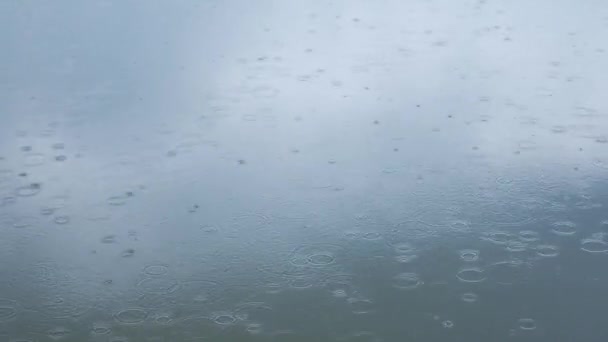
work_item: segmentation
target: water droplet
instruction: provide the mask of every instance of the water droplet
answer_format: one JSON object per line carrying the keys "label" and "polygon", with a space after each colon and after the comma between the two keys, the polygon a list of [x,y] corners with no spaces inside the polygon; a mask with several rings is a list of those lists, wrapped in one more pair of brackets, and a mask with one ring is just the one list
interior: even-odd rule
{"label": "water droplet", "polygon": [[464,282],[469,282],[474,283],[481,282],[487,279],[486,278],[486,277],[483,269],[479,268],[464,268],[459,271],[456,276],[460,280]]}
{"label": "water droplet", "polygon": [[148,315],[146,311],[142,309],[138,308],[131,308],[125,309],[120,311],[113,316],[119,322],[125,324],[137,324],[141,323],[145,321]]}
{"label": "water droplet", "polygon": [[513,237],[509,234],[505,232],[495,231],[496,232],[491,232],[487,234],[483,237],[483,239],[497,245],[504,245],[508,243],[512,238]]}

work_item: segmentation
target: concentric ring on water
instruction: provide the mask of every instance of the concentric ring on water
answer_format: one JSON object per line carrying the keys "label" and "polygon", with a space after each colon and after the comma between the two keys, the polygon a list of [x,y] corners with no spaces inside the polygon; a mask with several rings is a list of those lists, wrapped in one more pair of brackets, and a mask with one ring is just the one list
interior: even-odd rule
{"label": "concentric ring on water", "polygon": [[484,281],[486,280],[486,276],[483,269],[475,267],[470,267],[472,268],[465,268],[460,270],[456,275],[459,280],[465,282],[475,283]]}
{"label": "concentric ring on water", "polygon": [[411,290],[419,287],[423,285],[423,281],[422,281],[417,273],[409,272],[405,272],[399,274],[393,278],[393,286],[398,289],[403,290]]}

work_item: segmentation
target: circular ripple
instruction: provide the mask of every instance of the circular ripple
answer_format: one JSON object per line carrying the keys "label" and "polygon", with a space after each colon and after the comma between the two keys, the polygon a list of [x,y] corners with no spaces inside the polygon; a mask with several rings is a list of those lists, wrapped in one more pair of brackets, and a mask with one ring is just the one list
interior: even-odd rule
{"label": "circular ripple", "polygon": [[474,293],[470,292],[469,292],[461,295],[461,299],[465,302],[468,303],[472,303],[477,301],[478,299],[478,295]]}
{"label": "circular ripple", "polygon": [[375,303],[371,300],[359,298],[349,298],[347,301],[350,307],[352,312],[355,314],[365,314],[373,312],[375,309]]}
{"label": "circular ripple", "polygon": [[70,221],[70,217],[66,215],[60,215],[62,216],[57,216],[54,218],[54,222],[57,224],[63,225],[69,223]]}
{"label": "circular ripple", "polygon": [[404,255],[399,255],[395,256],[395,260],[400,263],[408,263],[418,258],[419,257],[415,254],[410,255],[406,254],[402,254]]}
{"label": "circular ripple", "polygon": [[451,320],[446,320],[442,322],[442,327],[447,328],[453,328],[454,324]]}
{"label": "circular ripple", "polygon": [[230,313],[217,313],[213,315],[213,320],[216,324],[223,325],[229,325],[233,324],[237,322],[237,318]]}
{"label": "circular ripple", "polygon": [[536,254],[542,257],[555,257],[559,255],[559,249],[557,246],[544,244],[536,246]]}
{"label": "circular ripple", "polygon": [[7,321],[13,318],[17,315],[18,309],[18,304],[17,302],[13,300],[0,298],[0,322]]}
{"label": "circular ripple", "polygon": [[506,250],[510,252],[522,252],[526,250],[527,248],[527,244],[521,241],[513,240],[514,241],[509,241],[505,247],[505,251]]}
{"label": "circular ripple", "polygon": [[508,243],[512,238],[512,237],[509,233],[503,232],[490,232],[483,237],[483,239],[494,244],[500,245],[504,245]]}
{"label": "circular ripple", "polygon": [[62,327],[57,327],[50,329],[47,333],[47,335],[53,340],[59,340],[63,339],[67,337],[71,334],[71,331],[66,328]]}
{"label": "circular ripple", "polygon": [[309,278],[303,278],[296,278],[292,279],[289,281],[289,285],[291,288],[300,289],[305,289],[313,287],[313,280]]}
{"label": "circular ripple", "polygon": [[535,320],[530,318],[523,318],[518,320],[518,325],[521,330],[527,330],[525,331],[535,330],[537,326]]}
{"label": "circular ripple", "polygon": [[401,273],[393,278],[393,286],[401,290],[411,290],[420,287],[423,283],[418,274],[411,272],[407,272],[405,273]]}
{"label": "circular ripple", "polygon": [[262,302],[248,302],[240,305],[236,308],[234,312],[234,316],[238,319],[243,321],[252,319],[256,320],[261,319],[268,317],[272,314],[273,309],[269,304]]}
{"label": "circular ripple", "polygon": [[571,236],[577,233],[577,226],[574,222],[568,221],[559,221],[561,222],[556,222],[552,224],[552,226],[551,231],[555,234],[561,236]]}
{"label": "circular ripple", "polygon": [[107,324],[103,323],[94,323],[91,332],[96,335],[105,335],[110,333],[111,332],[111,328]]}
{"label": "circular ripple", "polygon": [[409,243],[405,242],[398,242],[400,243],[393,244],[394,252],[398,254],[407,254],[414,253],[415,251],[414,247]]}
{"label": "circular ripple", "polygon": [[336,255],[344,250],[342,246],[330,244],[314,244],[312,245],[305,245],[299,247],[292,252],[290,259],[290,264],[297,266],[327,266],[335,263]]}
{"label": "circular ripple", "polygon": [[585,252],[592,253],[608,253],[608,243],[602,240],[596,239],[583,239],[581,242],[581,250]]}
{"label": "circular ripple", "polygon": [[143,293],[147,293],[163,295],[169,294],[175,292],[179,288],[179,284],[176,280],[167,278],[147,278],[140,281],[137,285],[139,291]]}
{"label": "circular ripple", "polygon": [[479,252],[478,250],[470,249],[464,249],[466,250],[461,250],[459,253],[462,260],[466,262],[473,262],[478,260],[479,258]]}
{"label": "circular ripple", "polygon": [[378,232],[367,232],[362,235],[363,239],[370,240],[378,240],[382,238],[382,234]]}
{"label": "circular ripple", "polygon": [[19,187],[15,189],[15,194],[20,197],[29,197],[34,196],[40,192],[41,190],[41,185],[38,183],[33,183],[28,185]]}
{"label": "circular ripple", "polygon": [[331,264],[334,262],[335,258],[332,253],[326,252],[319,252],[308,257],[307,260],[310,264],[317,266],[323,266]]}
{"label": "circular ripple", "polygon": [[119,323],[128,324],[139,324],[145,321],[148,315],[148,314],[145,310],[138,308],[131,308],[125,309],[120,311],[113,316]]}
{"label": "circular ripple", "polygon": [[475,283],[484,281],[486,278],[485,274],[483,269],[479,268],[464,268],[466,269],[461,269],[456,275],[459,280],[465,282]]}
{"label": "circular ripple", "polygon": [[151,276],[160,276],[166,274],[168,271],[168,267],[167,265],[159,264],[155,264],[153,265],[149,265],[144,268],[144,273]]}

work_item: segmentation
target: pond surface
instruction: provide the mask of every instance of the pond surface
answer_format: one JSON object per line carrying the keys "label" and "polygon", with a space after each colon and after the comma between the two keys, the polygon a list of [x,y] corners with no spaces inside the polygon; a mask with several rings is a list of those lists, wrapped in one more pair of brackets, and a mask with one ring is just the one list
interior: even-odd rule
{"label": "pond surface", "polygon": [[0,342],[365,341],[605,341],[608,279],[608,77],[608,6],[602,1],[497,0],[367,1],[4,1],[0,8]]}

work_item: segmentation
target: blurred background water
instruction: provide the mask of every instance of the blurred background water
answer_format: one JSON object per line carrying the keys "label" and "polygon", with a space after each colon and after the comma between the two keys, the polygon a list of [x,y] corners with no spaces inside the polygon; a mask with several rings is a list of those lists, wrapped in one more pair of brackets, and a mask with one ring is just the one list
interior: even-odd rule
{"label": "blurred background water", "polygon": [[278,341],[605,341],[608,277],[608,105],[605,94],[608,84],[608,7],[604,1],[409,0],[305,1],[19,1],[0,1],[0,342],[76,341],[113,342]]}

